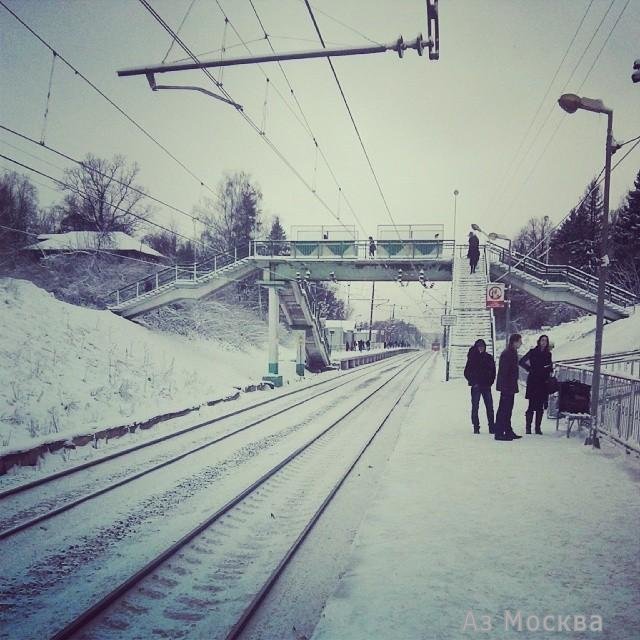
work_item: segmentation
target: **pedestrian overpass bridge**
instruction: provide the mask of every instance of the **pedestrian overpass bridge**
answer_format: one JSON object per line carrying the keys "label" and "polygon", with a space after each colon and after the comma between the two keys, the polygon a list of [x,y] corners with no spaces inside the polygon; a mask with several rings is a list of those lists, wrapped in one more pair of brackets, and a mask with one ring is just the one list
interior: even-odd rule
{"label": "pedestrian overpass bridge", "polygon": [[[317,369],[330,363],[330,355],[319,314],[319,307],[307,285],[311,281],[337,282],[352,281],[423,282],[453,281],[454,292],[457,278],[461,279],[465,269],[454,269],[455,261],[466,260],[466,245],[454,245],[454,241],[438,239],[378,240],[375,257],[369,257],[369,241],[324,239],[293,241],[253,241],[242,250],[216,255],[198,263],[169,266],[111,293],[106,304],[110,310],[126,318],[131,318],[168,304],[203,298],[252,275],[262,273],[261,285],[269,289],[270,375],[277,376],[277,329],[280,307],[291,328],[304,330],[307,364]],[[491,280],[499,279],[544,301],[566,303],[592,313],[596,311],[598,281],[596,277],[566,265],[549,265],[489,243],[482,247],[483,267]],[[605,293],[605,317],[611,321],[626,317],[637,300],[631,292],[609,284]],[[482,305],[477,291],[472,311]],[[469,314],[468,322],[473,325],[473,314]]]}

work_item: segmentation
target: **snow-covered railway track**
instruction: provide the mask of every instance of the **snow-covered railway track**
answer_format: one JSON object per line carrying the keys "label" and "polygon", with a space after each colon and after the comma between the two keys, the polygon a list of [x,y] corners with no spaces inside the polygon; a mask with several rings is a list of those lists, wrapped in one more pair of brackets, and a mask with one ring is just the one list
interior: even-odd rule
{"label": "snow-covered railway track", "polygon": [[[417,356],[413,355],[400,357],[392,363],[383,361],[310,385],[185,428],[181,430],[23,485],[0,492],[0,541],[31,528],[84,503],[200,452],[309,402],[362,380],[394,369]],[[149,447],[155,447],[151,456]],[[295,401],[291,403],[291,396],[296,396]]]}
{"label": "snow-covered railway track", "polygon": [[332,499],[408,391],[429,357],[413,358],[325,428],[278,463],[206,519],[53,635],[52,640],[79,638],[86,640],[134,639],[155,637],[176,638],[237,638],[260,605],[262,600]]}

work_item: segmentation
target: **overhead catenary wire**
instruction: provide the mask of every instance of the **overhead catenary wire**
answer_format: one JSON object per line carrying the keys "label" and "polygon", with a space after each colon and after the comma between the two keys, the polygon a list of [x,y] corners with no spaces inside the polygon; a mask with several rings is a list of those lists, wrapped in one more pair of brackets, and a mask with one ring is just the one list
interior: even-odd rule
{"label": "overhead catenary wire", "polygon": [[[212,229],[215,228],[205,220],[199,217],[191,214],[150,194],[143,190],[123,182],[111,175],[108,175],[98,169],[92,167],[90,170],[95,173],[104,177],[108,177],[112,181],[122,186],[125,186],[132,191],[153,201],[173,211],[191,219],[191,220],[199,222]],[[25,134],[0,123],[0,129],[12,134],[22,139],[45,149],[61,157],[82,167],[87,167],[83,161],[73,157],[49,145],[39,142]],[[23,151],[22,152],[59,169],[60,167]]]}
{"label": "overhead catenary wire", "polygon": [[[236,108],[236,111],[245,121],[260,137],[324,208],[328,212],[337,219],[336,215],[326,201],[320,197],[318,193],[313,191],[310,184],[292,163],[267,135],[261,133],[259,125],[243,110]],[[193,51],[189,47],[175,32],[166,22],[158,12],[153,8],[147,0],[138,0],[152,16],[171,36],[175,38],[176,43],[184,50],[194,63],[199,64],[201,63]],[[208,68],[200,68],[203,73],[229,101],[238,104],[231,95],[213,76]],[[341,223],[343,227],[345,223]]]}
{"label": "overhead catenary wire", "polygon": [[[344,103],[363,152],[388,215],[399,238],[400,234],[383,191],[383,190],[368,153],[343,89],[332,61],[328,56],[327,60]],[[327,48],[310,4],[308,0],[303,0],[306,6],[315,29],[323,48]]]}
{"label": "overhead catenary wire", "polygon": [[[610,4],[592,34],[589,40],[576,63],[575,63],[569,76],[558,93],[564,93],[569,85],[597,35],[614,5],[616,0],[611,0]],[[556,108],[556,104],[554,100],[553,102],[535,133],[526,150],[514,167],[512,175],[514,178],[535,146],[550,118]],[[545,151],[550,145],[561,125],[558,124],[545,145]],[[506,187],[497,199],[496,204],[505,196],[509,189]],[[582,83],[585,82],[592,69],[591,68]],[[536,165],[540,160],[536,160]],[[528,181],[529,177],[524,180]]]}
{"label": "overhead catenary wire", "polygon": [[485,210],[485,213],[490,210],[493,203],[515,167],[515,163],[534,124],[541,110],[564,63],[595,0],[590,0],[574,33],[552,77],[538,106],[525,131],[515,152],[508,163],[502,178],[498,181],[496,189],[489,202]]}
{"label": "overhead catenary wire", "polygon": [[59,52],[57,51],[11,9],[6,4],[4,0],[0,0],[0,5],[6,10],[28,31],[49,50],[53,53],[69,68],[121,114],[127,120],[132,124],[186,172],[193,178],[215,195],[215,190],[210,187],[180,160],[165,146],[160,142],[148,131],[86,76],[80,71]]}
{"label": "overhead catenary wire", "polygon": [[[308,118],[286,73],[282,64],[278,62],[278,66],[300,114],[296,113],[274,83],[271,83],[274,90],[310,138],[314,146],[314,163],[312,183],[312,191],[317,191],[317,156],[320,155],[335,184],[343,193],[343,198],[356,222],[366,235],[366,230],[346,195],[334,170],[316,136],[311,126]],[[263,33],[263,38],[259,41],[266,40],[272,52],[276,53],[265,25],[256,8],[254,2],[250,0],[254,14]],[[225,20],[231,27],[238,39],[243,43],[245,42],[238,30],[229,18],[221,4],[220,0],[215,1]],[[271,78],[259,63],[258,67],[266,78]],[[247,43],[245,48],[249,54],[253,53]]]}
{"label": "overhead catenary wire", "polygon": [[[511,207],[518,198],[536,170],[552,143],[565,120],[567,114],[563,114],[557,123],[546,143],[523,181],[500,219],[502,220]],[[611,27],[607,36],[577,90],[580,91],[589,77],[606,46],[609,40],[631,0],[627,0],[614,23]],[[561,93],[566,90],[579,65],[594,39],[613,5],[615,0],[612,1],[593,34],[582,55],[576,64],[570,77],[565,83],[560,91]],[[556,106],[554,101],[542,126],[538,131],[539,134],[553,112]],[[527,153],[531,150],[531,146]]]}
{"label": "overhead catenary wire", "polygon": [[[588,199],[604,180],[603,175],[606,167],[603,167],[595,181],[594,185],[564,217],[557,223],[549,229],[548,234],[537,243],[512,266],[516,266],[520,264],[540,247],[547,239],[551,235],[560,228],[566,219]],[[634,149],[640,145],[640,137],[635,143],[611,168],[611,174],[634,150]],[[500,282],[507,274],[506,272],[495,280]]]}

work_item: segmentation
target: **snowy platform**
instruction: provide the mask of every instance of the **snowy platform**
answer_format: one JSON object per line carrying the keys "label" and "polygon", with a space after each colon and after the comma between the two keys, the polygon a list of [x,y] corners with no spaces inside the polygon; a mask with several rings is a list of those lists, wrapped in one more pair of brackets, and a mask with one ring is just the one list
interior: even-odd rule
{"label": "snowy platform", "polygon": [[[640,626],[639,589],[640,468],[638,461],[605,444],[599,452],[555,430],[555,420],[542,423],[543,436],[526,436],[515,442],[497,442],[488,433],[483,419],[480,435],[473,435],[468,414],[468,388],[463,380],[447,383],[425,378],[413,398],[397,445],[355,540],[349,564],[327,605],[312,640],[383,638],[387,640],[486,638],[600,637],[621,640],[636,638]],[[516,399],[513,424],[517,433],[523,434],[525,402],[522,392]]]}

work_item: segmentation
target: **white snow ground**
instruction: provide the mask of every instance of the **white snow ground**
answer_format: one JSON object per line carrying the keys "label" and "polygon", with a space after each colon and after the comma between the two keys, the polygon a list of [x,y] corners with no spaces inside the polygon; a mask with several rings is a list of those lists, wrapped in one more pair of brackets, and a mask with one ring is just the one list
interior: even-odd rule
{"label": "white snow ground", "polygon": [[[639,627],[640,549],[640,468],[638,461],[606,445],[599,451],[582,445],[582,437],[565,438],[550,420],[543,423],[544,436],[527,436],[515,442],[496,442],[483,425],[481,435],[473,436],[468,413],[468,388],[464,379],[445,383],[435,379],[424,381],[407,413],[403,430],[356,538],[347,571],[338,584],[313,635],[313,640],[441,640],[466,638],[543,638],[550,637],[636,639]],[[576,616],[584,615],[588,629],[593,616],[602,616],[603,632],[573,632]],[[518,394],[513,423],[517,432],[523,433],[524,394]],[[521,631],[516,621],[505,630],[506,610],[517,621],[521,611]]]}
{"label": "white snow ground", "polygon": [[[106,311],[99,311],[65,303],[27,281],[5,278],[0,281],[0,453],[78,434],[148,419],[157,415],[190,407],[235,393],[234,386],[243,386],[261,379],[266,370],[267,355],[266,345],[250,344],[242,351],[230,348],[221,341],[190,340],[185,337],[152,331]],[[293,351],[288,347],[280,350],[286,377],[293,378]]]}

